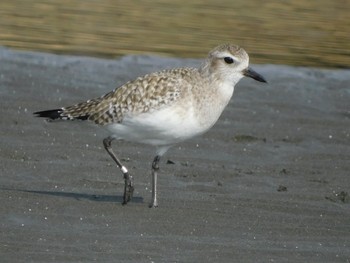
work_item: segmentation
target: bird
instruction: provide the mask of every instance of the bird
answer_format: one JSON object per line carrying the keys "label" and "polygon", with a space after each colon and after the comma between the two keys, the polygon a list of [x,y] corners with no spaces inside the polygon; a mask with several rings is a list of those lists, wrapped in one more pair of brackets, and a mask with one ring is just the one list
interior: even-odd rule
{"label": "bird", "polygon": [[109,136],[103,139],[104,148],[117,165],[123,175],[124,183],[123,205],[127,204],[132,198],[134,190],[134,182],[133,177],[114,152],[112,148],[112,141],[121,140],[155,146],[156,153],[151,166],[152,180],[152,196],[150,207],[158,207],[157,190],[157,180],[160,159],[167,152],[170,147],[206,132],[215,124],[232,97],[235,85],[244,77],[248,77],[260,82],[267,83],[264,77],[252,69],[249,65],[249,57],[246,51],[239,46],[227,43],[217,46],[209,52],[207,57],[198,68],[186,67],[162,70],[139,77],[122,85],[100,97],[81,102],[74,105],[50,110],[39,111],[32,113],[37,117],[42,117],[52,120],[80,120],[92,122],[108,130]]}

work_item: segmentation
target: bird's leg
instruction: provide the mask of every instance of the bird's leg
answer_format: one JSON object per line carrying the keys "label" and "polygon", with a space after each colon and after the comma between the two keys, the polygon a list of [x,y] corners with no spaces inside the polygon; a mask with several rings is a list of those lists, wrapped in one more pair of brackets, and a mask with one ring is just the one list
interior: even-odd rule
{"label": "bird's leg", "polygon": [[152,165],[152,202],[150,205],[150,207],[156,207],[158,206],[157,197],[157,173],[159,169],[159,165],[160,157],[158,154],[154,159]]}
{"label": "bird's leg", "polygon": [[123,205],[127,204],[131,199],[133,194],[134,189],[133,180],[132,176],[130,176],[126,167],[121,164],[121,163],[113,151],[111,146],[111,142],[115,139],[111,137],[106,137],[103,141],[104,146],[109,155],[110,155],[122,172],[123,173],[125,185],[124,188]]}

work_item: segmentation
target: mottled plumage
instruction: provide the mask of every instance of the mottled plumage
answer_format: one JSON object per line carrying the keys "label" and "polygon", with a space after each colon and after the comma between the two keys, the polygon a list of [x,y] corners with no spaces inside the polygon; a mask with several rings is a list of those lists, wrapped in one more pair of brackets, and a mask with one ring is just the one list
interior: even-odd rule
{"label": "mottled plumage", "polygon": [[100,97],[76,104],[76,105],[61,108],[58,118],[70,120],[77,119],[86,119],[94,122],[100,125],[104,125],[112,123],[121,123],[125,115],[132,116],[147,112],[151,112],[165,106],[169,106],[179,98],[180,94],[188,92],[191,88],[190,78],[194,74],[198,74],[198,70],[193,68],[182,68],[180,69],[166,70],[146,75],[135,80],[131,81]]}
{"label": "mottled plumage", "polygon": [[128,82],[120,87],[100,97],[60,109],[36,112],[37,117],[45,117],[53,119],[75,120],[73,119],[89,120],[103,126],[110,131],[110,136],[104,140],[105,148],[121,170],[125,178],[124,205],[131,199],[134,188],[132,178],[125,167],[121,163],[112,150],[111,143],[113,139],[120,139],[153,145],[157,147],[157,153],[152,165],[153,182],[152,199],[152,207],[157,206],[156,187],[158,164],[161,156],[173,145],[197,135],[202,134],[213,126],[228,103],[233,93],[235,84],[244,76],[250,77],[262,82],[266,82],[264,78],[248,67],[249,57],[243,49],[234,45],[226,44],[217,47],[209,52],[208,56],[200,68],[180,68],[152,73]]}

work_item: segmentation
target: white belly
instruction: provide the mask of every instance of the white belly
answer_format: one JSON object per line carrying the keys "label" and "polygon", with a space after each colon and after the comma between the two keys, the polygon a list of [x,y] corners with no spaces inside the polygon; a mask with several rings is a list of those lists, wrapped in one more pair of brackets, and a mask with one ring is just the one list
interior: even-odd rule
{"label": "white belly", "polygon": [[125,140],[158,146],[167,145],[171,145],[201,134],[205,132],[207,128],[200,125],[196,117],[192,108],[186,109],[179,107],[168,107],[160,110],[147,113],[143,113],[136,116],[126,116],[121,123],[116,123],[107,125],[106,128],[112,133],[112,137]]}
{"label": "white belly", "polygon": [[207,94],[199,102],[190,97],[186,97],[185,99],[163,108],[145,113],[141,113],[136,115],[126,115],[121,123],[115,123],[105,126],[111,133],[113,138],[159,146],[172,145],[183,141],[198,135],[202,134],[212,127],[218,119],[232,96],[233,88],[233,84],[222,84],[217,93]]}

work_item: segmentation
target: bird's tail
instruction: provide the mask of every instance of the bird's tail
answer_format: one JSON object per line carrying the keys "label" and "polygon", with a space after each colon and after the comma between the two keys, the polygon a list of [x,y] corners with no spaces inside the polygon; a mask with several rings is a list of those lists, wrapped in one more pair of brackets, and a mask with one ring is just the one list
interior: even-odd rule
{"label": "bird's tail", "polygon": [[63,119],[62,112],[63,114],[63,109],[54,109],[52,110],[40,111],[32,113],[38,117],[44,117],[52,120],[59,119]]}
{"label": "bird's tail", "polygon": [[90,110],[100,102],[99,98],[98,99],[90,100],[89,101],[80,103],[72,106],[49,110],[34,112],[33,114],[37,117],[42,117],[47,118],[53,120],[88,120],[92,112],[94,112]]}

